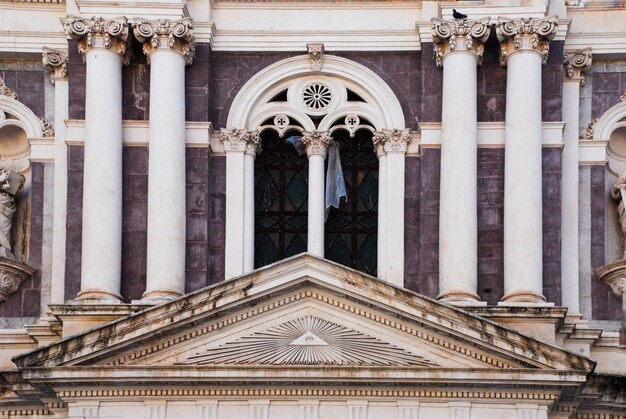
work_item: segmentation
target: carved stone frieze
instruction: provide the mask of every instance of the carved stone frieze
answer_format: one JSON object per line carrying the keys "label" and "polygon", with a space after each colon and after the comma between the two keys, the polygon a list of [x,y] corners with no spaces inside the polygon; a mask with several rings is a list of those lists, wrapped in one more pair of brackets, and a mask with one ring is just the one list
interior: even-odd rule
{"label": "carved stone frieze", "polygon": [[309,315],[291,320],[263,331],[249,335],[190,357],[185,363],[193,365],[224,364],[291,365],[367,365],[376,366],[393,365],[437,367],[433,362],[376,338],[321,318]]}
{"label": "carved stone frieze", "polygon": [[554,16],[543,18],[526,18],[512,19],[499,17],[496,26],[496,32],[500,45],[500,64],[505,67],[509,56],[515,52],[526,50],[535,51],[542,55],[544,65],[547,61],[549,50],[549,42],[555,37],[558,26],[558,18]]}
{"label": "carved stone frieze", "polygon": [[63,51],[53,49],[45,47],[43,47],[42,57],[42,61],[45,67],[51,74],[51,80],[54,85],[56,79],[67,79],[68,75],[68,59],[67,54]]}
{"label": "carved stone frieze", "polygon": [[171,21],[167,19],[149,20],[137,19],[133,26],[133,31],[135,36],[143,45],[143,53],[149,58],[151,53],[159,49],[170,49],[180,53],[185,59],[187,66],[192,63],[195,51],[192,19],[187,18],[175,21]]}
{"label": "carved stone frieze", "polygon": [[591,48],[588,48],[580,50],[567,50],[564,54],[564,66],[566,74],[569,79],[578,80],[584,85],[585,81],[584,74],[591,67],[592,61],[592,57]]}
{"label": "carved stone frieze", "polygon": [[303,134],[302,141],[306,148],[307,156],[316,155],[320,155],[325,158],[327,154],[328,147],[330,143],[331,138],[329,132],[311,131],[305,131]]}
{"label": "carved stone frieze", "polygon": [[6,86],[6,85],[2,79],[0,77],[0,95],[9,97],[10,98],[17,100],[18,98],[16,93]]}
{"label": "carved stone frieze", "polygon": [[373,136],[373,141],[376,153],[379,157],[389,152],[406,152],[408,143],[410,142],[410,129],[405,129],[401,130],[397,129],[391,130],[376,131]]}
{"label": "carved stone frieze", "polygon": [[590,121],[579,136],[579,140],[589,141],[593,140],[594,133],[595,129],[595,125],[597,124],[598,120],[597,118]]}
{"label": "carved stone frieze", "polygon": [[94,17],[87,19],[76,16],[68,16],[64,23],[64,29],[67,36],[79,42],[78,50],[83,54],[92,48],[105,48],[120,54],[124,59],[124,64],[128,65],[130,61],[129,36],[129,25],[125,16],[112,19],[107,19],[100,17]]}
{"label": "carved stone frieze", "polygon": [[458,19],[452,20],[445,20],[435,18],[431,19],[432,25],[432,34],[435,45],[434,53],[436,64],[441,67],[443,64],[443,58],[448,54],[454,51],[469,51],[477,55],[479,66],[482,62],[482,58],[484,50],[484,44],[490,35],[491,29],[488,18],[477,20]]}
{"label": "carved stone frieze", "polygon": [[251,131],[243,129],[222,129],[220,133],[220,138],[223,144],[224,150],[225,152],[238,151],[242,151],[254,156],[261,152],[261,139],[257,131]]}
{"label": "carved stone frieze", "polygon": [[55,132],[51,124],[47,119],[42,117],[38,117],[41,125],[43,138],[44,137],[53,137],[55,136]]}
{"label": "carved stone frieze", "polygon": [[14,293],[19,287],[22,282],[34,274],[36,269],[15,259],[6,257],[0,256],[0,303],[6,301],[10,294]]}
{"label": "carved stone frieze", "polygon": [[319,43],[313,43],[311,44],[307,44],[307,50],[309,57],[310,63],[310,67],[312,71],[320,71],[322,67],[323,61],[324,48],[324,44]]}

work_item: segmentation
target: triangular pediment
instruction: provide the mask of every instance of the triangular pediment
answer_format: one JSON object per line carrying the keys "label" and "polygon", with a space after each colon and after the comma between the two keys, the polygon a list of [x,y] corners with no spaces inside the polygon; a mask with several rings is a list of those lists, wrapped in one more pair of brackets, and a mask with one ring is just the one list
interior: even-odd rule
{"label": "triangular pediment", "polygon": [[174,368],[207,377],[224,368],[232,375],[238,367],[257,367],[260,380],[265,367],[283,366],[280,372],[291,378],[304,373],[302,368],[389,368],[390,375],[402,371],[458,370],[477,371],[488,370],[591,371],[593,362],[509,329],[487,320],[333,263],[306,254],[289,259],[247,275],[187,295],[170,303],[155,307],[18,357],[13,360],[20,369],[34,367],[54,369],[58,367],[107,368],[119,369],[127,366],[135,371],[139,368]]}

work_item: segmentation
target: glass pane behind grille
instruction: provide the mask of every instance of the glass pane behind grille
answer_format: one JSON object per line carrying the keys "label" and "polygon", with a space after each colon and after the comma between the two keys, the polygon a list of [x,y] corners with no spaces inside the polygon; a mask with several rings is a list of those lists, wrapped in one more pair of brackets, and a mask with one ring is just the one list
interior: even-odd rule
{"label": "glass pane behind grille", "polygon": [[261,267],[285,258],[306,251],[307,235],[308,181],[308,161],[306,155],[298,155],[292,145],[285,142],[286,138],[297,133],[288,133],[281,139],[274,131],[267,131],[262,134],[262,152],[255,158],[255,268]]}
{"label": "glass pane behind grille", "polygon": [[334,133],[334,138],[340,145],[341,160],[348,196],[339,209],[331,208],[325,227],[325,257],[336,262],[343,264],[372,275],[376,275],[377,269],[378,184],[378,159],[374,151],[372,140],[372,134],[363,130],[359,130],[353,139],[346,132],[342,131]]}

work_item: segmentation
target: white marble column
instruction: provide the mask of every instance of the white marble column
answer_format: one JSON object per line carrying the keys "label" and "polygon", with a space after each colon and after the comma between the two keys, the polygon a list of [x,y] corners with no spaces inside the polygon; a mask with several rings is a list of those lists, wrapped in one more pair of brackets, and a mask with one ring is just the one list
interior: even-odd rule
{"label": "white marble column", "polygon": [[191,18],[175,21],[164,20],[150,21],[138,19],[133,26],[135,38],[143,43],[143,51],[150,65],[150,106],[147,241],[147,284],[143,299],[144,303],[168,300],[184,294],[185,290],[186,213],[185,105],[185,67],[192,64],[193,56],[193,39]]}
{"label": "white marble column", "polygon": [[63,304],[65,300],[65,263],[67,204],[67,153],[66,138],[67,128],[64,121],[68,118],[68,85],[67,54],[62,51],[44,48],[42,58],[43,63],[47,70],[51,72],[51,80],[55,86],[54,117],[55,138],[54,151],[54,184],[53,217],[52,260],[52,275],[50,304]]}
{"label": "white marble column", "polygon": [[405,172],[405,158],[407,146],[410,141],[410,129],[393,129],[374,133],[373,140],[376,151],[379,158],[379,221],[378,238],[379,242],[378,251],[378,277],[400,287],[404,287],[404,206]]}
{"label": "white marble column", "polygon": [[252,270],[254,258],[254,157],[260,145],[260,138],[258,133],[240,129],[222,129],[220,135],[226,155],[226,209],[225,258],[225,280],[239,276]]}
{"label": "white marble column", "polygon": [[85,140],[84,153],[83,216],[81,279],[81,289],[76,298],[83,301],[88,300],[116,302],[120,300],[122,217],[122,65],[128,63],[127,47],[129,28],[125,17],[108,20],[101,18],[86,19],[69,16],[65,23],[65,34],[79,41],[79,49],[84,55],[86,66]]}
{"label": "white marble column", "polygon": [[507,67],[505,142],[504,246],[504,295],[502,300],[506,302],[543,302],[542,269],[542,131],[541,91],[542,65],[547,59],[550,40],[555,36],[558,20],[554,16],[543,19],[499,19],[496,28],[500,44],[501,64]]}
{"label": "white marble column", "polygon": [[307,242],[307,251],[312,254],[320,257],[324,257],[325,215],[325,166],[324,161],[326,157],[330,140],[330,136],[328,132],[323,132],[313,131],[304,133],[302,140],[306,148],[308,160],[308,209]]}
{"label": "white marble column", "polygon": [[578,225],[579,171],[578,138],[580,91],[580,85],[585,82],[583,73],[590,68],[592,58],[590,49],[575,51],[566,51],[564,58],[564,64],[566,76],[563,85],[563,103],[562,114],[563,120],[566,124],[563,132],[564,144],[562,159],[562,196],[561,219],[562,240],[561,245],[562,299],[562,305],[568,308],[567,317],[572,318],[580,318],[579,293],[579,268],[578,257],[579,235]]}
{"label": "white marble column", "polygon": [[480,300],[477,291],[477,259],[478,255],[477,228],[477,65],[481,64],[485,43],[490,33],[489,18],[479,20],[447,20],[432,19],[436,63],[443,68],[441,169],[440,178],[439,257],[439,299],[450,302],[469,303]]}

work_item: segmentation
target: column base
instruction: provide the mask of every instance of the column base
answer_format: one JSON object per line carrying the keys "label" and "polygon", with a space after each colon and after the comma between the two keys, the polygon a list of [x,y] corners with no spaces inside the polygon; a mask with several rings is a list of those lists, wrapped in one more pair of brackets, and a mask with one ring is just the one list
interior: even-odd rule
{"label": "column base", "polygon": [[482,302],[477,294],[465,291],[453,290],[440,295],[436,298],[440,301],[448,303],[454,305],[464,306],[477,305],[479,306],[486,305],[486,302]]}
{"label": "column base", "polygon": [[86,289],[80,291],[74,300],[83,303],[93,303],[98,304],[102,303],[113,304],[121,304],[123,299],[121,295],[97,289]]}
{"label": "column base", "polygon": [[509,293],[502,297],[502,299],[499,305],[502,303],[531,303],[546,304],[546,298],[542,295],[530,290],[520,290]]}
{"label": "column base", "polygon": [[156,305],[166,303],[178,298],[182,295],[180,292],[165,290],[156,290],[152,291],[146,292],[142,295],[142,299],[132,303],[143,304],[147,304]]}

